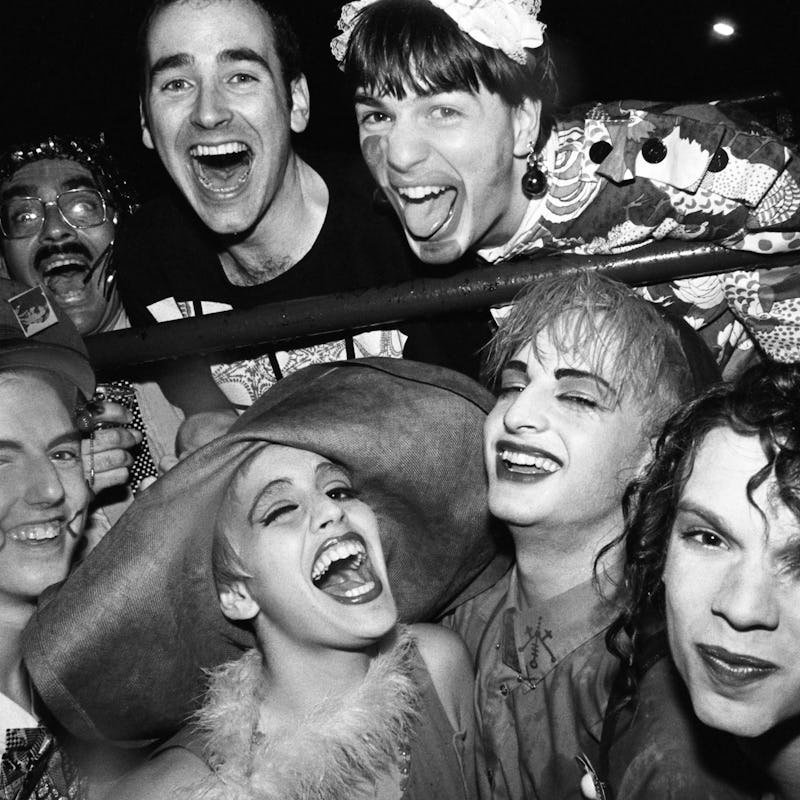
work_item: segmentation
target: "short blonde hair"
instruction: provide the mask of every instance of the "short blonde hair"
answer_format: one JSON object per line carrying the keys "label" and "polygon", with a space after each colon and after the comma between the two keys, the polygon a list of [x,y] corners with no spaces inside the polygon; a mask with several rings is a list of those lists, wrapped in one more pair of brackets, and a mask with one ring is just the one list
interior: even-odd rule
{"label": "short blonde hair", "polygon": [[627,395],[643,409],[646,433],[655,435],[675,408],[695,394],[693,377],[675,325],[667,320],[652,304],[638,296],[628,286],[592,271],[579,271],[543,277],[532,282],[515,300],[510,314],[502,323],[487,347],[484,363],[484,376],[494,386],[506,363],[529,342],[538,358],[537,337],[545,332],[558,349],[583,356],[599,371],[604,367],[605,377],[621,397]]}

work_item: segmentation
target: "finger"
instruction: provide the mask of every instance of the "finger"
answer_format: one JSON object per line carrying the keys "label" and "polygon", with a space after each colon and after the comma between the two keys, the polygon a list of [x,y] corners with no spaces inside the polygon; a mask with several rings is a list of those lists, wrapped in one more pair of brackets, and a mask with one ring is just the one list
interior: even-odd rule
{"label": "finger", "polygon": [[161,458],[158,465],[160,473],[164,474],[167,472],[179,463],[179,458],[173,455],[168,455]]}
{"label": "finger", "polygon": [[126,484],[129,478],[129,470],[126,468],[119,468],[106,471],[95,472],[93,491],[97,494],[105,489]]}
{"label": "finger", "polygon": [[92,404],[94,424],[123,425],[130,423],[132,420],[131,412],[124,406],[118,403],[107,401],[100,401]]}
{"label": "finger", "polygon": [[107,429],[98,430],[93,433],[93,443],[85,441],[82,446],[82,453],[90,452],[92,444],[95,453],[113,449],[129,449],[134,447],[142,441],[143,436],[141,432],[135,429],[121,428],[109,428]]}
{"label": "finger", "polygon": [[155,483],[157,479],[155,476],[146,476],[139,481],[138,491],[144,490]]}
{"label": "finger", "polygon": [[126,449],[119,448],[94,453],[94,465],[95,476],[99,473],[115,470],[119,468],[128,468],[133,462],[133,457]]}

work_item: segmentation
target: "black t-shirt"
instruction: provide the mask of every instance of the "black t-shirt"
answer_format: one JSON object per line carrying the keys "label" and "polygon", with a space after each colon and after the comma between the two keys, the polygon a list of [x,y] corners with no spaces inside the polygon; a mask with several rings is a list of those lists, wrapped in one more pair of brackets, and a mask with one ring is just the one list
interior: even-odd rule
{"label": "black t-shirt", "polygon": [[[120,228],[115,246],[114,259],[121,297],[134,327],[181,316],[199,315],[226,308],[243,309],[268,303],[383,286],[432,275],[429,269],[414,257],[391,208],[379,213],[373,201],[374,184],[362,162],[353,158],[304,154],[304,159],[322,176],[329,190],[329,206],[321,231],[308,253],[289,270],[263,284],[243,287],[230,284],[219,261],[216,246],[217,239],[203,224],[176,190],[147,204]],[[489,331],[482,315],[460,315],[433,322],[417,321],[398,326],[409,337],[404,348],[405,357],[446,365],[476,377],[478,362],[477,350],[488,337]],[[147,308],[162,303],[155,315]]]}

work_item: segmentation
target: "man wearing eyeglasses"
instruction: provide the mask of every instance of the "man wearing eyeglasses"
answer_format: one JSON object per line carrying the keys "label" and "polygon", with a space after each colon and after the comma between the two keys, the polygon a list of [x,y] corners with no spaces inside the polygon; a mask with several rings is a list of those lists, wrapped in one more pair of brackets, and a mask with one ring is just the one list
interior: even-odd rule
{"label": "man wearing eyeglasses", "polygon": [[[115,165],[102,137],[94,139],[51,136],[44,140],[19,145],[0,156],[0,255],[9,276],[30,287],[44,285],[83,336],[130,327],[117,291],[111,253],[118,223],[136,208],[133,197]],[[124,484],[134,491],[141,478],[156,475],[155,467],[164,457],[173,455],[175,439],[182,416],[167,402],[156,383],[139,374],[135,383],[116,381],[107,385],[106,397],[92,406],[95,415],[86,424],[103,428],[92,432],[90,473],[94,491],[113,489],[117,496],[106,494],[102,499],[110,523],[129,501],[128,492],[116,488]],[[125,394],[127,408],[112,399]],[[135,449],[142,440],[146,428],[146,446]],[[135,459],[126,451],[133,448]]]}
{"label": "man wearing eyeglasses", "polygon": [[0,223],[2,255],[10,276],[28,285],[45,284],[83,336],[119,328],[123,311],[109,271],[111,247],[119,217],[133,209],[124,185],[107,187],[102,180],[102,171],[110,171],[99,143],[51,137],[43,142],[16,148],[0,159]]}

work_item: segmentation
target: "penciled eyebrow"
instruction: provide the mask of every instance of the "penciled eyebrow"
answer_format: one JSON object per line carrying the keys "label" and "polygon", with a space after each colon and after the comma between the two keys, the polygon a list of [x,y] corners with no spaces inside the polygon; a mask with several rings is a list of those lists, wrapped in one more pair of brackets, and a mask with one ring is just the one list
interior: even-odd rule
{"label": "penciled eyebrow", "polygon": [[[559,380],[572,378],[576,379],[589,380],[597,384],[606,391],[616,396],[617,392],[605,379],[593,372],[571,368],[557,368],[554,373],[555,378]],[[502,372],[517,372],[527,376],[527,364],[519,360],[511,359],[503,368]]]}
{"label": "penciled eyebrow", "polygon": [[[217,62],[227,64],[241,62],[257,64],[271,74],[272,70],[266,59],[252,48],[241,47],[239,48],[230,48],[220,51],[216,58]],[[187,53],[179,53],[161,57],[154,62],[150,69],[150,81],[153,82],[159,74],[171,70],[189,67],[195,63],[195,58]]]}
{"label": "penciled eyebrow", "polygon": [[727,532],[729,528],[726,520],[715,512],[703,505],[691,499],[681,498],[678,503],[676,509],[676,516],[681,513],[692,514],[702,519],[709,525],[722,532]]}
{"label": "penciled eyebrow", "polygon": [[558,368],[554,373],[557,380],[568,378],[572,378],[585,380],[589,380],[597,384],[610,394],[616,396],[617,392],[606,380],[599,375],[590,371],[571,368]]}
{"label": "penciled eyebrow", "polygon": [[248,514],[248,520],[251,525],[254,525],[256,521],[256,513],[260,504],[266,496],[276,489],[293,485],[288,478],[280,478],[271,481],[264,486],[255,497]]}

